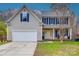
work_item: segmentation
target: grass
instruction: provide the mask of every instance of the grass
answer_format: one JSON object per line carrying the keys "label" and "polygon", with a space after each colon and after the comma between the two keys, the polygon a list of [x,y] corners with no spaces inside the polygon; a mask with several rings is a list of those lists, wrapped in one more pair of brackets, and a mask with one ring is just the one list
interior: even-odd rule
{"label": "grass", "polygon": [[0,40],[0,45],[6,44],[8,42],[1,42]]}
{"label": "grass", "polygon": [[60,43],[60,41],[52,41],[51,43],[47,43],[41,42],[37,44],[36,50],[34,54],[36,56],[79,56],[79,42],[71,41],[64,41],[64,43]]}

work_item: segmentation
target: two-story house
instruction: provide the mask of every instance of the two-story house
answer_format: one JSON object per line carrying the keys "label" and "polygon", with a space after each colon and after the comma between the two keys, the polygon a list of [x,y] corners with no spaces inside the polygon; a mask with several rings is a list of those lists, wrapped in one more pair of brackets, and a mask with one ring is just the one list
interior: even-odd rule
{"label": "two-story house", "polygon": [[14,14],[7,22],[7,33],[8,31],[7,36],[7,40],[16,41],[38,41],[47,40],[51,40],[60,39],[61,33],[60,28],[61,30],[61,24],[62,26],[64,37],[64,39],[72,39],[70,40],[74,39],[75,31],[76,18],[75,17],[72,13],[67,7],[53,8],[51,10],[47,11],[42,11],[41,13],[43,14],[39,15],[35,14],[35,13],[25,6],[24,6]]}

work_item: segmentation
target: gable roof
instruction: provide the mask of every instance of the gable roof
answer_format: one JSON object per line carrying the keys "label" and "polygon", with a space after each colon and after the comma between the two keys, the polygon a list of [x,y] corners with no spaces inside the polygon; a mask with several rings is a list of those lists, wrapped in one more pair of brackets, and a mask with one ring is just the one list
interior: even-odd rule
{"label": "gable roof", "polygon": [[33,12],[24,5],[23,6],[20,10],[19,8],[19,12],[18,10],[13,16],[9,18],[6,22],[9,23],[13,20],[14,16],[15,18],[17,14],[25,8],[25,10],[26,8],[28,12],[29,10],[29,13],[33,14],[31,15],[35,17],[38,22],[39,20],[39,23],[43,24],[42,23],[38,16]]}
{"label": "gable roof", "polygon": [[[55,10],[54,9],[52,10],[42,11],[42,15],[40,16],[46,16],[53,17],[51,16],[56,17],[56,16],[61,17],[63,14],[63,12],[58,10],[59,9]],[[67,9],[64,14],[64,16],[74,16],[74,13],[68,9]]]}

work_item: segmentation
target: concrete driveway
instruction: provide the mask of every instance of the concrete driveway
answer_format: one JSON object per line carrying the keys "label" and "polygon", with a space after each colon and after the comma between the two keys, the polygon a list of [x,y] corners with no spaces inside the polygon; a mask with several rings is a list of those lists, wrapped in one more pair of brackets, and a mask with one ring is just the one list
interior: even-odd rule
{"label": "concrete driveway", "polygon": [[35,42],[11,42],[4,45],[1,45],[0,48],[0,56],[3,56],[1,55],[6,56],[32,56],[34,54],[37,43]]}

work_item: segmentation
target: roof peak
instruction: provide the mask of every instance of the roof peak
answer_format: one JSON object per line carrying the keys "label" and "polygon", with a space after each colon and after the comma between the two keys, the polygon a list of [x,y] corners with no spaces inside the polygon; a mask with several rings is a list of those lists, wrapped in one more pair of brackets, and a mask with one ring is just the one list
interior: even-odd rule
{"label": "roof peak", "polygon": [[23,7],[25,8],[26,6],[24,3]]}

